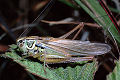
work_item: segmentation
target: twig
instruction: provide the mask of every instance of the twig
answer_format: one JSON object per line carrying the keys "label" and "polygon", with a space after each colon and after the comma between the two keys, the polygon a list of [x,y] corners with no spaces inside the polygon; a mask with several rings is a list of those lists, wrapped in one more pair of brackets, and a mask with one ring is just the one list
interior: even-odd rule
{"label": "twig", "polygon": [[97,24],[91,23],[79,22],[69,22],[57,21],[53,21],[41,20],[41,22],[52,24],[78,24],[85,23],[83,24],[91,27],[92,27],[103,28]]}

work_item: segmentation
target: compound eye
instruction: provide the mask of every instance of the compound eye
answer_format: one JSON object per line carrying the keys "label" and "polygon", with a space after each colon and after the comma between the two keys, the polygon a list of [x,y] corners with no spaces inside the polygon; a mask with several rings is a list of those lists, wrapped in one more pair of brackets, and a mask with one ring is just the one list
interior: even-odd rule
{"label": "compound eye", "polygon": [[23,41],[24,40],[20,40],[19,43],[22,43]]}

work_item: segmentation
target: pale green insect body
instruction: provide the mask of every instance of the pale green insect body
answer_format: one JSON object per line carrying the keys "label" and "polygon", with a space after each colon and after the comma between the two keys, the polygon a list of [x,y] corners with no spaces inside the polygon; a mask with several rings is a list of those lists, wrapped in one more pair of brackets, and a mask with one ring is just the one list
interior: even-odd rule
{"label": "pale green insect body", "polygon": [[18,39],[17,42],[17,44],[20,49],[23,53],[23,55],[28,56],[34,56],[32,57],[37,58],[41,61],[44,61],[44,58],[46,58],[46,60],[48,60],[49,59],[50,60],[48,61],[45,62],[54,62],[52,61],[54,60],[50,61],[51,58],[52,59],[60,59],[56,61],[60,61],[59,60],[61,61],[63,59],[64,61],[65,57],[69,56],[66,54],[65,54],[62,52],[57,51],[47,46],[48,45],[44,44],[48,42],[46,41],[51,39],[49,38],[44,39],[43,37],[42,41],[40,38],[38,41],[36,36],[35,40],[33,36],[32,37],[26,38],[26,37]]}
{"label": "pale green insect body", "polygon": [[111,50],[111,48],[108,44],[100,43],[91,43],[88,41],[82,41],[74,40],[62,39],[50,37],[41,37],[35,36],[32,36],[28,37],[24,37],[17,40],[17,44],[20,49],[23,53],[23,55],[28,56],[26,57],[31,56],[33,56],[31,57],[37,58],[41,61],[43,62],[45,61],[47,63],[53,63],[70,62],[74,62],[88,60],[92,60],[94,56],[99,55],[101,55],[107,53]]}

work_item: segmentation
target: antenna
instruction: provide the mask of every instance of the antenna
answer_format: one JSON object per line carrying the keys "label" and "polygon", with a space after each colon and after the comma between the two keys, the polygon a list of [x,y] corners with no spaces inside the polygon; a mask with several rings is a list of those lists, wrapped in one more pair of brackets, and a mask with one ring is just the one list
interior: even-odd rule
{"label": "antenna", "polygon": [[[47,15],[46,12],[47,14],[56,0],[50,0],[49,2],[42,11],[34,20],[31,24],[36,23],[38,24],[40,20],[41,20]],[[31,27],[29,27],[24,30],[24,31],[18,38],[22,37],[25,32],[28,33],[29,33],[29,32],[31,29]],[[29,26],[28,24],[27,26]],[[42,16],[42,17],[41,18],[41,16]]]}

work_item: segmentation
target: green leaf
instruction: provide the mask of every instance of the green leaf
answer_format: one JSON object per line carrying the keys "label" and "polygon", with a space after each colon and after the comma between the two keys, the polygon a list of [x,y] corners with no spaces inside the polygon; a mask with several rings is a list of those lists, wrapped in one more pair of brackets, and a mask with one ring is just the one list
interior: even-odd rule
{"label": "green leaf", "polygon": [[101,6],[97,0],[75,0],[77,4],[85,10],[100,26],[102,26],[105,31],[106,32],[119,43],[117,44],[120,44],[120,35],[116,28],[112,22],[107,14]]}
{"label": "green leaf", "polygon": [[45,72],[44,69],[43,64],[42,64],[39,62],[35,62],[31,60],[27,59],[22,59],[22,56],[21,58],[18,54],[17,56],[16,50],[12,49],[14,45],[12,45],[11,48],[11,52],[6,52],[4,57],[14,59],[12,60],[16,62],[25,68],[28,72],[35,74],[43,78],[45,78],[51,80],[93,80],[95,71],[97,70],[97,64],[96,66],[97,62],[95,61],[87,63],[89,62],[85,62],[71,63],[69,64],[80,64],[74,67],[68,66],[65,68],[61,67],[55,68],[51,68],[45,67]]}
{"label": "green leaf", "polygon": [[13,49],[13,50],[17,48],[17,45],[13,44],[8,46],[12,48],[9,49]]}
{"label": "green leaf", "polygon": [[111,73],[107,76],[107,80],[120,80],[120,60],[116,62],[116,66],[112,73]]}

